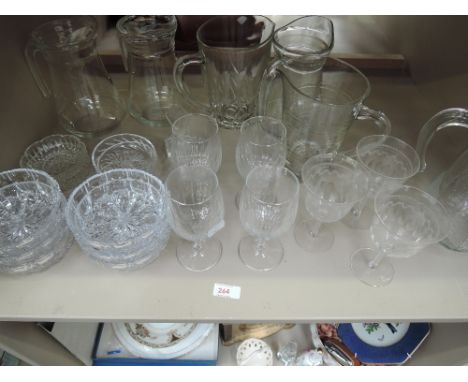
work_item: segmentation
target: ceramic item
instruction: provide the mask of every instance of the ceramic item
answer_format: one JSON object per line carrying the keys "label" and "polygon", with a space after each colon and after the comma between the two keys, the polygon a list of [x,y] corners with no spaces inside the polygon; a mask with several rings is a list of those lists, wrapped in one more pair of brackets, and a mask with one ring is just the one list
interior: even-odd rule
{"label": "ceramic item", "polygon": [[165,359],[177,358],[193,350],[197,347],[204,341],[214,328],[215,324],[177,323],[113,323],[112,325],[116,335],[120,342],[135,356],[144,358]]}
{"label": "ceramic item", "polygon": [[271,348],[265,341],[258,339],[254,338],[250,338],[242,342],[238,347],[236,357],[237,365],[242,366],[273,366],[273,353]]}

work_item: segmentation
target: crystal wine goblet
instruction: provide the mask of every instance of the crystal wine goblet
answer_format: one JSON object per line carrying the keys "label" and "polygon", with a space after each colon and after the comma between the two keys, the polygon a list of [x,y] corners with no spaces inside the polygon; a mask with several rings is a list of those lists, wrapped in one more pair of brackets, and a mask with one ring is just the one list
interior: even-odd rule
{"label": "crystal wine goblet", "polygon": [[[286,128],[282,122],[274,118],[262,116],[257,116],[248,119],[242,123],[235,154],[237,170],[244,180],[251,169],[257,166],[266,165],[283,167],[286,159]],[[237,207],[239,206],[240,191],[236,196],[235,202]]]}
{"label": "crystal wine goblet", "polygon": [[356,161],[345,155],[332,153],[328,154],[320,154],[312,157],[303,165],[301,174],[305,192],[305,207],[311,217],[295,225],[294,233],[296,241],[302,248],[309,252],[326,251],[334,244],[334,234],[324,223],[330,223],[338,221],[344,217],[357,202],[364,198],[367,190],[367,177]]}
{"label": "crystal wine goblet", "polygon": [[239,209],[240,213],[240,222],[249,235],[240,240],[238,251],[241,261],[248,267],[255,270],[268,271],[273,269],[281,263],[284,254],[284,250],[281,242],[277,237],[289,230],[296,218],[299,198],[299,182],[296,176],[289,170],[283,167],[271,166],[257,166],[252,169],[247,176],[244,187],[241,193]]}
{"label": "crystal wine goblet", "polygon": [[222,149],[220,137],[218,131],[218,125],[215,119],[207,115],[193,113],[189,113],[178,118],[172,125],[172,132],[170,137],[165,140],[167,155],[169,160],[174,168],[183,165],[199,165],[206,166],[217,172],[221,166],[222,156]]}
{"label": "crystal wine goblet", "polygon": [[374,198],[378,191],[384,188],[389,189],[394,189],[398,188],[405,182],[419,171],[420,165],[420,159],[415,149],[403,141],[393,136],[377,135],[371,135],[363,138],[358,142],[356,149],[356,159],[360,164],[368,176],[369,182],[367,198],[364,198],[352,208],[349,214],[343,219],[343,223],[351,228],[358,229],[368,229],[370,226],[375,213],[373,203]]}
{"label": "crystal wine goblet", "polygon": [[181,265],[190,271],[205,271],[215,266],[221,258],[222,248],[220,241],[212,237],[217,231],[224,227],[224,207],[222,193],[219,186],[217,177],[213,170],[204,166],[191,166],[185,165],[178,167],[171,171],[166,180],[166,188],[169,196],[170,224],[177,235],[186,240],[178,243],[177,248],[177,258]]}
{"label": "crystal wine goblet", "polygon": [[411,186],[404,186],[393,190],[385,188],[378,192],[375,198],[375,215],[370,230],[372,240],[377,250],[366,248],[360,249],[351,256],[351,268],[355,276],[366,284],[373,286],[384,286],[392,281],[394,273],[394,269],[387,256],[402,257],[401,253],[406,257],[414,255],[425,247],[443,240],[449,233],[451,222],[445,209],[439,201],[423,191]]}

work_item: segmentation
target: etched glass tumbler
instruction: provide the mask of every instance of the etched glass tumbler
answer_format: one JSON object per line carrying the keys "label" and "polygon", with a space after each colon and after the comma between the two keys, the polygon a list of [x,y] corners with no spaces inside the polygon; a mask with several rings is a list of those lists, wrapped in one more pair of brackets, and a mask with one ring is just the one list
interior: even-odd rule
{"label": "etched glass tumbler", "polygon": [[56,181],[45,172],[31,169],[16,169],[0,173],[0,272],[12,274],[24,274],[42,271],[57,263],[62,259],[73,243],[73,237],[66,224],[64,212],[66,201]]}
{"label": "etched glass tumbler", "polygon": [[198,165],[210,167],[215,173],[219,170],[222,158],[222,149],[220,137],[218,131],[218,125],[215,119],[209,116],[201,114],[191,113],[178,118],[173,124],[171,136],[165,140],[168,159],[169,159],[173,167],[184,165]]}
{"label": "etched glass tumbler", "polygon": [[377,249],[366,248],[360,249],[351,256],[351,268],[355,276],[365,283],[371,286],[384,286],[392,281],[394,273],[394,269],[387,257],[408,257],[416,254],[425,247],[438,242],[446,238],[451,228],[450,219],[444,207],[439,201],[428,194],[416,188],[407,185],[395,190],[384,189],[378,192],[375,198],[375,216],[370,231],[372,240]]}
{"label": "etched glass tumbler", "polygon": [[166,246],[170,233],[170,229],[167,217],[167,200],[164,185],[159,179],[144,171],[133,169],[117,169],[98,174],[88,179],[75,189],[68,199],[66,214],[67,222],[82,250],[93,259],[115,269],[130,270],[143,267],[155,260]]}
{"label": "etched glass tumbler", "polygon": [[216,175],[210,168],[202,166],[189,166],[185,165],[172,170],[166,180],[166,187],[169,198],[170,222],[175,233],[185,240],[178,243],[177,248],[177,259],[183,267],[191,271],[205,271],[215,266],[220,260],[222,253],[222,246],[219,240],[213,237],[215,233],[224,227],[224,209],[223,198]]}
{"label": "etched glass tumbler", "polygon": [[247,176],[241,195],[239,208],[240,212],[240,222],[249,235],[240,240],[238,250],[241,261],[248,267],[255,270],[268,271],[279,265],[283,258],[284,250],[281,242],[278,237],[289,230],[296,218],[299,198],[299,182],[296,176],[289,170],[283,167],[269,166],[257,166],[251,170]]}
{"label": "etched glass tumbler", "polygon": [[353,207],[348,215],[344,218],[343,223],[351,228],[360,229],[369,229],[374,215],[374,198],[378,191],[384,188],[389,189],[394,189],[398,188],[406,181],[417,173],[420,168],[420,159],[415,149],[403,141],[393,136],[377,135],[371,135],[363,138],[358,142],[356,149],[356,159],[368,176],[369,184],[367,197],[363,199]]}
{"label": "etched glass tumbler", "polygon": [[[256,166],[267,165],[282,167],[285,163],[286,157],[286,128],[281,121],[270,117],[258,116],[247,119],[242,123],[238,142],[236,148],[235,154],[237,170],[244,180],[249,172]],[[236,196],[236,206],[239,205],[240,192]]]}
{"label": "etched glass tumbler", "polygon": [[367,189],[367,177],[356,161],[342,154],[322,154],[310,158],[304,165],[302,169],[302,180],[304,185],[306,210],[311,217],[295,226],[294,234],[297,243],[304,249],[311,252],[326,251],[334,244],[334,233],[322,223],[330,223],[338,221],[343,218],[358,201],[365,197]]}
{"label": "etched glass tumbler", "polygon": [[116,134],[108,137],[99,142],[95,147],[92,153],[92,163],[97,173],[103,172],[114,169],[139,169],[147,172],[155,176],[158,168],[158,158],[156,150],[154,146],[147,138],[133,134]]}

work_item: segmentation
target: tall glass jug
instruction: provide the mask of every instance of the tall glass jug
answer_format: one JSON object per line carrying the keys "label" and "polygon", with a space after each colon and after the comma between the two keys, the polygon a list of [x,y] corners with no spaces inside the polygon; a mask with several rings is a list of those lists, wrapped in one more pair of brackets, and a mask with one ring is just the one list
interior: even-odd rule
{"label": "tall glass jug", "polygon": [[[36,83],[45,97],[53,97],[59,122],[67,131],[80,136],[92,136],[111,129],[118,125],[125,114],[125,109],[117,91],[96,50],[97,28],[96,20],[92,17],[83,16],[59,19],[41,25],[32,32],[25,51],[26,59]],[[39,53],[45,61],[47,70],[43,70],[44,66],[39,58]]]}
{"label": "tall glass jug", "polygon": [[[181,57],[176,63],[174,70],[175,85],[188,103],[198,112],[211,113],[222,127],[232,129],[239,129],[242,122],[254,114],[257,103],[259,86],[264,71],[270,58],[271,43],[275,24],[264,16],[218,16],[210,19],[200,26],[197,31],[197,39],[200,53]],[[186,67],[194,64],[201,65],[204,78],[208,91],[210,105],[204,105],[197,101],[198,97],[192,94],[183,79],[183,73]]]}
{"label": "tall glass jug", "polygon": [[294,20],[275,31],[273,38],[273,46],[276,58],[266,69],[262,83],[262,87],[268,87],[262,91],[262,95],[270,98],[259,102],[268,108],[261,111],[261,115],[270,115],[276,117],[281,117],[281,81],[275,81],[279,76],[280,72],[287,74],[290,81],[297,87],[308,85],[316,85],[320,80],[320,72],[334,45],[334,28],[331,20],[322,16],[305,16]]}
{"label": "tall glass jug", "polygon": [[128,108],[130,115],[142,123],[153,125],[166,118],[166,112],[173,104],[173,79],[172,72],[175,61],[174,46],[174,40],[177,27],[177,21],[175,16],[126,16],[117,21],[117,27],[124,63],[129,73],[129,89]]}
{"label": "tall glass jug", "polygon": [[[378,134],[389,135],[391,127],[390,122],[383,112],[373,110],[363,104],[370,92],[370,85],[368,80],[358,69],[342,60],[327,58],[321,71],[319,80],[312,83],[306,82],[310,75],[304,73],[305,79],[298,82],[291,79],[289,75],[283,71],[279,72],[282,80],[282,120],[288,130],[288,143],[287,166],[299,177],[303,164],[312,156],[318,153],[338,151],[349,128],[356,119],[368,119],[373,121],[378,130]],[[265,101],[269,97],[260,94],[261,105],[260,112],[265,109]]]}
{"label": "tall glass jug", "polygon": [[[468,147],[466,147],[447,171],[443,172],[435,182],[434,180],[433,189],[434,194],[446,208],[452,220],[452,228],[447,238],[440,243],[452,250],[464,252],[468,252]],[[468,128],[468,109],[458,108],[449,108],[441,111],[428,120],[419,132],[416,149],[421,159],[421,171],[425,170],[427,166],[426,161],[426,152],[430,142],[436,133],[448,127],[455,127]]]}

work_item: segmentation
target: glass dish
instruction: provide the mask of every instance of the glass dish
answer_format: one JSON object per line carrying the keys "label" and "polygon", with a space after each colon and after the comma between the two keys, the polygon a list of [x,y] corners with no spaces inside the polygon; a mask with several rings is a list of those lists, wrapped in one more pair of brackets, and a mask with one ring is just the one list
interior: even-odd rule
{"label": "glass dish", "polygon": [[141,170],[129,169],[117,169],[95,175],[84,182],[73,191],[68,200],[66,211],[66,216],[68,224],[82,250],[92,258],[115,269],[127,270],[140,268],[155,260],[166,246],[170,235],[170,229],[167,217],[166,193],[162,182],[154,176]]}
{"label": "glass dish", "polygon": [[61,192],[58,184],[51,176],[41,171],[26,169],[17,169],[0,173],[0,272],[14,274],[21,274],[37,272],[44,270],[61,260],[72,244],[73,239],[64,219],[65,198]]}
{"label": "glass dish", "polygon": [[92,153],[92,163],[97,173],[104,172],[109,170],[126,168],[142,170],[154,175],[157,173],[158,158],[156,150],[153,144],[145,137],[133,134],[117,134],[108,137],[99,142],[95,147]]}
{"label": "glass dish", "polygon": [[72,135],[50,135],[30,145],[23,154],[20,160],[20,167],[25,168],[29,168],[44,171],[57,180],[62,190],[66,195],[91,174],[92,170],[90,159],[85,144],[78,138]]}

